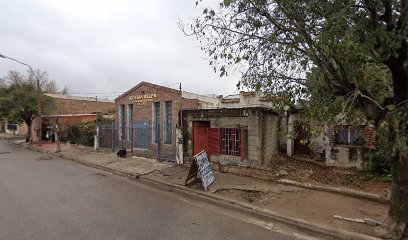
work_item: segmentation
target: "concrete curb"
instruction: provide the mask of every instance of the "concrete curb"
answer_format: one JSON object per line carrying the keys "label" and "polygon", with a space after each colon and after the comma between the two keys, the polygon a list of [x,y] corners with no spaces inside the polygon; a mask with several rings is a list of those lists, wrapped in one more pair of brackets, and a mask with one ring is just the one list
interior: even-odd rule
{"label": "concrete curb", "polygon": [[285,216],[275,212],[257,207],[252,206],[248,204],[233,201],[222,197],[199,191],[180,185],[171,184],[169,183],[147,177],[141,177],[142,174],[138,175],[131,173],[118,170],[95,164],[81,159],[59,153],[53,153],[48,151],[44,151],[28,146],[13,144],[31,150],[48,154],[76,162],[86,166],[109,172],[116,175],[127,177],[131,180],[162,190],[172,192],[186,196],[196,200],[205,201],[217,206],[267,220],[273,220],[300,230],[304,232],[313,234],[324,237],[326,239],[362,240],[379,240],[379,238],[330,227],[323,227],[319,225],[307,222],[303,220]]}
{"label": "concrete curb", "polygon": [[[390,204],[390,199],[382,197],[380,195],[372,193],[361,191],[342,188],[330,187],[316,185],[305,183],[298,182],[293,180],[285,179],[273,180],[273,182],[293,186],[314,190],[326,192],[339,194],[365,200],[369,200],[375,202],[386,204]],[[64,154],[60,154],[47,151],[42,151],[38,149],[27,146],[22,146],[19,144],[11,143],[14,145],[24,147],[30,149],[34,151],[46,153],[56,156],[60,157]],[[103,170],[110,169],[96,164],[89,163],[89,166]],[[75,161],[66,155],[64,158]],[[145,174],[140,174],[143,175]]]}
{"label": "concrete curb", "polygon": [[282,184],[294,186],[309,189],[327,192],[345,195],[366,200],[374,201],[375,202],[389,204],[390,200],[382,197],[377,194],[371,193],[355,190],[346,189],[342,188],[330,187],[321,186],[309,184],[297,182],[292,180],[285,179],[281,179],[274,182],[276,182]]}

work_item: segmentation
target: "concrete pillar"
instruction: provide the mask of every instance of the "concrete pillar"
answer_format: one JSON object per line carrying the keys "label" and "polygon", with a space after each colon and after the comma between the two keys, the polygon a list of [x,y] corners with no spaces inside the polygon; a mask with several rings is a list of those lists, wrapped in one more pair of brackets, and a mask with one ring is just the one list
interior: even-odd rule
{"label": "concrete pillar", "polygon": [[94,148],[95,152],[98,152],[99,146],[99,138],[100,134],[99,131],[100,133],[99,124],[96,129],[96,135],[94,135]]}
{"label": "concrete pillar", "polygon": [[262,116],[259,116],[257,111],[251,111],[249,112],[248,121],[248,161],[251,165],[256,166],[262,166],[263,161],[262,140]]}
{"label": "concrete pillar", "polygon": [[183,142],[182,133],[181,129],[177,127],[176,130],[176,140],[177,138],[176,147],[176,164],[179,165],[183,165],[184,156],[183,155]]}
{"label": "concrete pillar", "polygon": [[295,136],[294,127],[294,123],[296,119],[294,114],[290,114],[288,119],[287,134],[287,154],[288,156],[292,156],[294,153],[294,140]]}

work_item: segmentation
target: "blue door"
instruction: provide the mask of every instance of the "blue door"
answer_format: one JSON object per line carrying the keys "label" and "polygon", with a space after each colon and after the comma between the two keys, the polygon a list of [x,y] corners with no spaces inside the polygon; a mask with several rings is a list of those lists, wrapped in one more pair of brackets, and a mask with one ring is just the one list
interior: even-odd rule
{"label": "blue door", "polygon": [[136,131],[135,129],[136,134],[135,145],[137,148],[148,149],[150,148],[150,125],[148,121],[137,121],[136,124]]}

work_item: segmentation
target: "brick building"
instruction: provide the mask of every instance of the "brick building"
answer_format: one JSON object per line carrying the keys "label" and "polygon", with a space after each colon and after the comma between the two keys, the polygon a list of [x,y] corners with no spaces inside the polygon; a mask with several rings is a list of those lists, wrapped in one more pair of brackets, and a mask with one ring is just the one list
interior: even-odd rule
{"label": "brick building", "polygon": [[96,119],[98,113],[107,114],[113,114],[115,109],[115,105],[113,101],[105,99],[100,99],[89,97],[81,97],[56,94],[45,93],[44,95],[52,98],[51,104],[44,109],[44,114],[43,119],[47,119],[55,122],[57,117],[60,124],[72,124],[91,121]]}
{"label": "brick building", "polygon": [[[43,110],[42,121],[37,118],[32,122],[32,131],[33,141],[37,141],[45,136],[47,131],[53,131],[54,126],[57,122],[61,125],[77,124],[96,120],[99,113],[106,114],[113,114],[115,109],[115,105],[113,101],[105,99],[99,99],[87,97],[81,97],[58,94],[45,93],[44,96],[51,98],[49,105],[45,106]],[[40,129],[42,129],[40,134]]]}
{"label": "brick building", "polygon": [[44,95],[49,97],[53,99],[53,103],[44,109],[45,114],[81,114],[104,113],[113,113],[115,109],[114,106],[115,106],[113,101],[106,99],[100,99],[92,97],[85,97],[71,96],[59,94],[55,94],[45,93]]}
{"label": "brick building", "polygon": [[204,108],[216,108],[218,105],[218,99],[211,97],[184,92],[170,88],[146,82],[141,82],[115,99],[115,124],[117,131],[111,133],[114,138],[112,142],[116,142],[121,141],[120,145],[132,150],[134,149],[138,150],[142,149],[155,151],[158,146],[162,147],[163,152],[168,151],[174,154],[176,143],[176,128],[180,126],[179,118],[181,108],[183,111],[188,110]]}

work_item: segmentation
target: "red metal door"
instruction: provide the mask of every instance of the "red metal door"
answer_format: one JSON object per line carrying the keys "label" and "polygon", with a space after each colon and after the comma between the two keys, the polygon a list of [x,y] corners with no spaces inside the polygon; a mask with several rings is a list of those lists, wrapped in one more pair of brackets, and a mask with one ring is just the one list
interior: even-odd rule
{"label": "red metal door", "polygon": [[218,128],[209,128],[207,129],[208,149],[208,157],[211,158],[211,156],[215,156],[220,155],[220,129]]}
{"label": "red metal door", "polygon": [[193,155],[197,154],[203,150],[207,151],[208,153],[208,141],[207,128],[210,128],[210,122],[208,121],[193,121]]}

